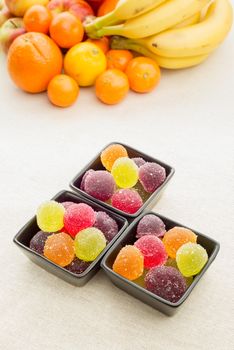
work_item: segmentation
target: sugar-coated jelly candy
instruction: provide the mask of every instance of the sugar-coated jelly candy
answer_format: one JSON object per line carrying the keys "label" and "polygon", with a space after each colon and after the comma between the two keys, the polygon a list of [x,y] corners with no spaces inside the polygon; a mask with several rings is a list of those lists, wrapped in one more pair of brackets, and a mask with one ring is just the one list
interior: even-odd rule
{"label": "sugar-coated jelly candy", "polygon": [[63,202],[61,203],[65,209],[65,210],[70,206],[76,203],[69,201],[65,201],[67,202]]}
{"label": "sugar-coated jelly candy", "polygon": [[165,169],[163,167],[156,163],[151,162],[147,162],[139,168],[139,179],[146,192],[152,193],[165,181],[166,175]]}
{"label": "sugar-coated jelly candy", "polygon": [[66,231],[67,232],[73,237],[75,237],[78,232],[86,228],[93,226],[93,225],[95,221],[95,213],[93,209],[88,205],[84,203],[80,203],[78,204],[74,204],[68,207],[65,213],[64,218],[64,227]]}
{"label": "sugar-coated jelly candy", "polygon": [[139,249],[134,246],[130,245],[127,245],[121,249],[116,258],[113,265],[113,271],[124,277],[129,280],[134,280],[138,278],[143,274],[144,268],[144,258],[142,254]]}
{"label": "sugar-coated jelly candy", "polygon": [[42,203],[37,210],[37,214],[36,215],[37,219],[37,223],[40,229],[45,232],[56,232],[63,228],[63,221],[64,217],[65,209],[62,204],[57,202],[53,200]]}
{"label": "sugar-coated jelly candy", "polygon": [[76,274],[80,274],[82,273],[89,267],[90,263],[79,259],[76,256],[73,261],[68,265],[65,268],[69,271]]}
{"label": "sugar-coated jelly candy", "polygon": [[141,207],[143,204],[143,202],[139,194],[135,190],[131,189],[122,189],[115,192],[111,199],[112,206],[127,213],[132,214],[136,213]]}
{"label": "sugar-coated jelly candy", "polygon": [[57,233],[52,235],[48,237],[45,243],[44,250],[44,256],[55,263],[63,267],[67,266],[71,263],[75,256],[74,247],[74,241],[68,234],[60,232],[62,233]]}
{"label": "sugar-coated jelly candy", "polygon": [[136,158],[131,158],[135,163],[138,167],[139,167],[145,164],[146,162],[143,158],[139,157],[134,157]]}
{"label": "sugar-coated jelly candy", "polygon": [[75,253],[78,258],[87,262],[95,260],[97,257],[103,250],[106,246],[106,240],[104,234],[98,229],[94,227],[90,227],[79,232],[79,233],[76,237],[74,242],[75,246]]}
{"label": "sugar-coated jelly candy", "polygon": [[95,171],[92,169],[88,169],[90,170],[86,171],[82,178],[80,185],[80,188],[83,192],[84,191],[84,187],[85,181],[87,176],[93,172]]}
{"label": "sugar-coated jelly candy", "polygon": [[173,228],[166,232],[163,238],[163,242],[165,246],[168,256],[175,259],[177,250],[184,244],[190,242],[196,243],[197,237],[192,231],[186,228],[182,227],[173,227]]}
{"label": "sugar-coated jelly candy", "polygon": [[149,270],[149,271],[146,275],[145,279],[145,283],[146,289],[164,299],[173,303],[176,303],[183,295],[187,288],[186,283],[184,278],[181,274],[176,268],[167,266],[162,266],[158,267],[155,267]]}
{"label": "sugar-coated jelly candy", "polygon": [[47,239],[52,233],[42,232],[44,231],[39,231],[34,235],[30,241],[30,249],[31,249],[36,252],[43,255],[44,248],[45,242]]}
{"label": "sugar-coated jelly candy", "polygon": [[153,214],[147,214],[140,220],[137,226],[137,232],[136,237],[139,238],[145,235],[149,234],[154,235],[161,238],[162,237],[163,237],[166,231],[165,226],[165,225],[161,219],[157,216]]}
{"label": "sugar-coated jelly candy", "polygon": [[[176,268],[178,270],[179,270],[175,259],[169,258],[168,259],[165,264],[165,266],[170,266]],[[192,276],[188,277],[185,277],[184,275],[185,282],[186,280],[187,287],[188,287],[192,284],[193,280],[193,277]]]}
{"label": "sugar-coated jelly candy", "polygon": [[121,157],[128,157],[128,155],[127,151],[124,146],[123,146],[119,144],[113,144],[109,146],[101,153],[101,161],[103,166],[109,171],[111,171],[113,165],[116,160]]}
{"label": "sugar-coated jelly candy", "polygon": [[126,157],[121,157],[123,158],[118,158],[115,162],[112,167],[111,174],[112,174],[116,184],[121,188],[130,188],[137,184],[138,178],[138,168],[134,161]]}
{"label": "sugar-coated jelly candy", "polygon": [[151,235],[145,235],[138,239],[134,244],[134,246],[135,246],[140,250],[144,257],[144,267],[149,269],[153,267],[162,265],[166,262],[167,258],[167,254],[164,246],[162,242],[158,237]]}
{"label": "sugar-coated jelly candy", "polygon": [[115,220],[111,217],[105,212],[101,211],[95,213],[96,215],[95,224],[94,222],[94,227],[98,228],[104,234],[107,241],[110,242],[113,238],[118,232],[118,226]]}
{"label": "sugar-coated jelly candy", "polygon": [[205,265],[208,259],[208,256],[206,251],[200,244],[192,243],[186,243],[179,248],[176,255],[176,261],[179,269],[182,274],[186,277],[194,276],[195,275],[199,273]]}
{"label": "sugar-coated jelly candy", "polygon": [[102,201],[106,201],[111,198],[114,192],[115,188],[115,182],[113,176],[107,171],[102,170],[98,170],[96,171],[90,172],[86,177],[84,181],[84,191],[91,196]]}

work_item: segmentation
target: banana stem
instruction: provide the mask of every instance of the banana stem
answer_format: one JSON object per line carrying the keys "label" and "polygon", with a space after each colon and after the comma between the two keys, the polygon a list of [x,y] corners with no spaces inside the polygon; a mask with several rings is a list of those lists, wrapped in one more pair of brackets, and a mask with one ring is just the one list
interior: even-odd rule
{"label": "banana stem", "polygon": [[139,53],[143,55],[151,58],[157,61],[156,56],[156,55],[146,48],[142,46],[138,43],[136,41],[118,36],[113,36],[111,40],[111,41],[110,45],[112,49],[122,49],[131,50]]}
{"label": "banana stem", "polygon": [[119,23],[120,22],[116,19],[114,11],[111,12],[101,17],[98,17],[93,20],[88,21],[85,25],[85,30],[88,34],[90,31],[90,33],[94,32],[94,33],[103,27]]}
{"label": "banana stem", "polygon": [[113,34],[117,35],[121,35],[122,30],[124,26],[123,24],[118,24],[120,25],[110,26],[105,26],[98,30],[97,29],[97,33],[96,33],[98,37],[108,36],[112,36]]}

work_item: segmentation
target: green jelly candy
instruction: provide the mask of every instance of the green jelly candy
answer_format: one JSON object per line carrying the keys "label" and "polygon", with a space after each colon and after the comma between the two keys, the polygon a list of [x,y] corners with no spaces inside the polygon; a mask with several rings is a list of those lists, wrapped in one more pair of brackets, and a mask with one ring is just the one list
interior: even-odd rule
{"label": "green jelly candy", "polygon": [[78,258],[82,260],[87,262],[95,260],[97,256],[101,253],[106,246],[106,240],[104,235],[99,229],[92,227],[82,230],[76,235],[74,243],[75,247],[75,253]]}
{"label": "green jelly candy", "polygon": [[206,263],[208,259],[208,256],[206,251],[201,245],[194,243],[186,243],[179,248],[176,254],[176,261],[178,268],[183,275],[183,276],[188,277],[193,276],[199,273],[202,269]]}

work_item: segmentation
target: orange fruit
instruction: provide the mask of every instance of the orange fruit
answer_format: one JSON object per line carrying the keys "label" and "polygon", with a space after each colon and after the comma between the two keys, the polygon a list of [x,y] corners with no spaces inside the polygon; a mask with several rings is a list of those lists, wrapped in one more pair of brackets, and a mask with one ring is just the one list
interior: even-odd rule
{"label": "orange fruit", "polygon": [[133,56],[131,52],[127,50],[109,50],[107,54],[106,53],[107,61],[107,67],[111,69],[114,68],[124,71],[126,70],[128,64],[133,58]]}
{"label": "orange fruit", "polygon": [[55,76],[49,83],[47,91],[48,97],[51,103],[57,106],[62,107],[67,107],[72,105],[76,100],[79,94],[79,87],[75,80],[67,75],[63,74],[62,74]]}
{"label": "orange fruit", "polygon": [[53,77],[61,72],[63,62],[62,53],[56,44],[47,36],[44,34],[31,32],[22,35],[16,38],[10,47],[8,54],[8,70],[12,80],[13,80],[16,85],[25,91],[32,93],[38,93],[46,90],[50,81]]}
{"label": "orange fruit", "polygon": [[64,60],[64,67],[65,73],[74,78],[77,82],[79,86],[89,86],[94,85],[97,78],[101,73],[105,71],[106,67],[106,58],[102,50],[94,44],[86,41],[78,44],[71,48],[67,53]]}
{"label": "orange fruit", "polygon": [[129,83],[126,74],[119,70],[115,69],[108,69],[99,76],[96,81],[95,85],[96,95],[103,103],[111,105],[119,103],[120,101],[124,99],[127,94],[129,90]]}
{"label": "orange fruit", "polygon": [[90,42],[98,46],[104,53],[105,55],[108,52],[109,48],[109,39],[106,37],[104,37],[100,39],[87,39],[87,42]]}
{"label": "orange fruit", "polygon": [[114,10],[119,0],[105,0],[101,5],[98,10],[97,15],[98,17],[103,16],[108,13]]}
{"label": "orange fruit", "polygon": [[160,69],[157,63],[153,59],[146,57],[141,57],[141,56],[132,59],[129,63],[125,72],[128,76],[130,87],[135,92],[143,93],[151,91],[159,83],[160,79]]}
{"label": "orange fruit", "polygon": [[50,35],[53,40],[62,48],[70,48],[75,45],[82,41],[84,35],[84,31],[83,26],[79,18],[75,17],[74,15],[68,12],[62,12],[53,18],[50,27]]}
{"label": "orange fruit", "polygon": [[23,19],[25,28],[26,28],[26,31],[31,32],[35,32],[48,33],[50,24],[52,19],[52,16],[49,10],[45,7],[41,5],[34,5],[28,9],[25,14]]}

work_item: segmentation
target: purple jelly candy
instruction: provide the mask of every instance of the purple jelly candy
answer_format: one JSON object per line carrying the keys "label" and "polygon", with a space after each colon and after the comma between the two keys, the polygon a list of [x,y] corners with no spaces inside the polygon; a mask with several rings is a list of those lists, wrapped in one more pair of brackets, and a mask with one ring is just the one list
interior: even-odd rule
{"label": "purple jelly candy", "polygon": [[146,214],[139,222],[137,228],[137,232],[136,237],[139,238],[145,235],[153,235],[161,238],[162,237],[163,237],[166,231],[165,226],[165,225],[161,219],[157,216],[152,214]]}
{"label": "purple jelly candy", "polygon": [[61,203],[65,209],[65,210],[72,205],[76,203],[69,201],[65,201],[67,202],[63,202]]}
{"label": "purple jelly candy", "polygon": [[147,162],[139,168],[139,180],[144,188],[146,192],[152,193],[165,181],[166,175],[165,169],[157,163],[153,163]]}
{"label": "purple jelly candy", "polygon": [[65,267],[65,268],[71,272],[75,273],[76,274],[80,274],[86,270],[89,267],[90,263],[88,262],[86,262],[77,258],[75,258],[70,264]]}
{"label": "purple jelly candy", "polygon": [[115,220],[109,216],[106,212],[98,211],[100,212],[96,212],[96,221],[95,219],[94,227],[95,227],[102,231],[106,238],[109,243],[118,232],[118,226]]}
{"label": "purple jelly candy", "polygon": [[31,249],[36,252],[42,255],[43,255],[45,242],[47,239],[52,233],[47,233],[43,231],[38,231],[33,237],[30,242],[30,249]]}
{"label": "purple jelly candy", "polygon": [[84,186],[85,180],[90,173],[94,172],[94,170],[92,169],[88,169],[90,170],[86,171],[82,178],[80,186],[80,188],[83,192],[84,190]]}
{"label": "purple jelly candy", "polygon": [[143,158],[139,157],[135,157],[137,158],[132,158],[132,159],[138,167],[139,167],[145,164],[146,162]]}
{"label": "purple jelly candy", "polygon": [[186,283],[184,278],[180,272],[176,268],[167,266],[162,266],[158,267],[154,267],[150,269],[145,278],[145,283],[146,289],[155,294],[170,302],[175,303],[181,298],[186,290]]}
{"label": "purple jelly candy", "polygon": [[84,181],[84,191],[93,197],[102,201],[106,201],[111,198],[115,190],[115,182],[113,176],[107,171],[102,170],[98,170],[96,171],[90,172],[86,177]]}

